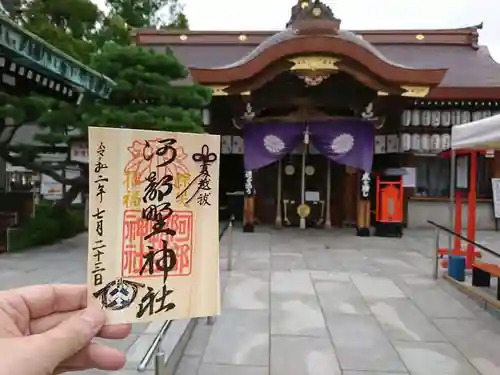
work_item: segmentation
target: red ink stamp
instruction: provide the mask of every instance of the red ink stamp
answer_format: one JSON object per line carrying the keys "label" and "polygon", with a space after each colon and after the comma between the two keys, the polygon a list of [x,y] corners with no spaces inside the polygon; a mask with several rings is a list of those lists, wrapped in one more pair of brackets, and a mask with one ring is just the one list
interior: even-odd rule
{"label": "red ink stamp", "polygon": [[136,209],[134,210],[125,210],[123,220],[122,257],[122,277],[131,278],[164,277],[164,272],[155,266],[153,274],[149,275],[140,276],[139,273],[145,262],[145,255],[152,251],[156,251],[162,249],[162,240],[167,241],[167,246],[176,252],[176,265],[168,274],[168,276],[187,276],[191,274],[192,270],[192,257],[194,222],[194,216],[192,211],[176,211],[169,217],[165,221],[165,226],[175,231],[177,235],[173,236],[163,233],[159,233],[145,240],[144,237],[153,231],[153,221],[142,218],[142,210]]}

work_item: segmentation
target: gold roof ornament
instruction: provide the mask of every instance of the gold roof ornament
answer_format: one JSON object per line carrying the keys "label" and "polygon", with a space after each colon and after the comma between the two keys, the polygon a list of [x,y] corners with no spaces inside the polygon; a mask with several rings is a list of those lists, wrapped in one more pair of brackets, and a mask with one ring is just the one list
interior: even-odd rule
{"label": "gold roof ornament", "polygon": [[430,90],[430,87],[424,86],[401,86],[401,89],[405,91],[401,94],[401,96],[406,97],[410,97],[419,98],[424,97],[428,95]]}
{"label": "gold roof ornament", "polygon": [[334,70],[338,70],[338,66],[336,64],[341,60],[338,58],[327,56],[301,56],[289,59],[289,61],[293,63],[293,65],[290,69],[292,71],[315,71],[324,70],[329,71]]}
{"label": "gold roof ornament", "polygon": [[212,96],[227,96],[229,95],[225,90],[230,86],[208,86],[212,91]]}

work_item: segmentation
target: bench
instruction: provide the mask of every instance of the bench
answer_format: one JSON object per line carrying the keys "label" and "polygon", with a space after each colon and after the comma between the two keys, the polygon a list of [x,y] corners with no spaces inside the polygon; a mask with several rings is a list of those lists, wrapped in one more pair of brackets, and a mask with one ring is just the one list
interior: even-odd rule
{"label": "bench", "polygon": [[[485,263],[474,263],[472,270],[472,285],[479,287],[490,287],[491,277],[493,276],[498,278],[496,279],[500,279],[500,265]],[[497,300],[500,300],[500,280],[497,280]]]}

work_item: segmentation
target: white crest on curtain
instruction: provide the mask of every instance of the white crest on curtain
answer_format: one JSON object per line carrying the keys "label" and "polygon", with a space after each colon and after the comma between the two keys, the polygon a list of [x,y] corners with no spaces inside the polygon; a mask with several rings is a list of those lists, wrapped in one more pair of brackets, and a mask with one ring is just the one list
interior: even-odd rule
{"label": "white crest on curtain", "polygon": [[275,154],[281,153],[285,148],[286,146],[282,139],[275,135],[270,134],[265,136],[263,140],[264,146],[268,152]]}
{"label": "white crest on curtain", "polygon": [[354,146],[354,138],[351,134],[344,133],[334,138],[330,147],[333,152],[339,154],[343,154],[349,152]]}

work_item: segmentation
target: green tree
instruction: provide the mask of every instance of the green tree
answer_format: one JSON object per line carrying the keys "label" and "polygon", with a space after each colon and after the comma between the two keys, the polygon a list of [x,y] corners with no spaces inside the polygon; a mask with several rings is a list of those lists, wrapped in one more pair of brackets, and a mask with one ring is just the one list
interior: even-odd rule
{"label": "green tree", "polygon": [[19,11],[13,15],[14,19],[26,29],[34,33],[43,39],[74,58],[84,63],[88,63],[92,55],[96,50],[96,46],[93,38],[96,32],[98,25],[104,20],[104,14],[91,0],[66,0],[63,2],[56,0],[21,0]]}
{"label": "green tree", "polygon": [[[70,103],[21,91],[17,88],[12,90],[2,92],[0,96],[0,117],[9,121],[0,123],[0,157],[12,164],[22,166],[40,173],[44,173],[63,183],[70,184],[83,184],[86,180],[82,178],[73,181],[63,178],[58,172],[62,166],[46,165],[39,162],[38,157],[41,152],[61,151],[55,145],[66,140],[68,133],[79,116],[74,103]],[[62,3],[56,0],[21,0],[16,12],[12,12],[11,17],[24,28],[38,35],[48,42],[69,55],[85,63],[89,63],[93,54],[98,50],[94,41],[94,37],[103,19],[104,15],[91,0],[66,0]],[[44,143],[44,147],[36,147],[31,144],[12,144],[12,140],[26,123],[36,123],[46,130],[46,134],[38,139]]]}
{"label": "green tree", "polygon": [[107,0],[106,4],[110,11],[110,16],[120,16],[130,27],[137,28],[165,28],[188,29],[189,27],[187,18],[183,12],[184,8],[182,4],[179,0]]}
{"label": "green tree", "polygon": [[[187,82],[188,72],[168,48],[163,52],[157,52],[133,45],[131,35],[133,29],[142,27],[187,28],[187,21],[178,0],[108,0],[107,6],[110,11],[106,17],[88,0],[67,0],[62,3],[56,0],[24,0],[23,10],[17,18],[22,25],[70,55],[87,63],[96,70],[114,80],[117,84],[108,100],[86,96],[80,106],[56,100],[43,99],[36,102],[38,111],[30,111],[26,99],[13,97],[11,101],[0,99],[0,115],[3,109],[12,112],[28,106],[16,116],[16,130],[23,126],[26,117],[22,113],[33,114],[31,120],[50,130],[40,138],[49,150],[55,150],[57,144],[68,141],[68,133],[76,129],[86,136],[88,126],[124,126],[143,129],[192,132],[202,132],[201,110],[210,102],[210,90]],[[12,163],[46,174],[58,181],[71,186],[71,190],[60,203],[66,207],[80,192],[88,188],[88,167],[80,164],[83,174],[79,179],[69,180],[57,174],[57,167],[38,164],[36,159],[40,150],[26,145],[13,147],[0,133],[0,156]],[[79,13],[84,15],[79,23]]]}
{"label": "green tree", "polygon": [[162,53],[135,46],[121,46],[114,43],[107,43],[101,52],[95,55],[92,64],[93,68],[113,79],[117,83],[108,100],[94,100],[82,103],[81,109],[83,113],[84,126],[123,126],[140,129],[192,132],[203,132],[201,114],[202,109],[209,104],[210,96],[210,91],[201,86],[185,82],[188,76],[188,71],[168,49]]}

